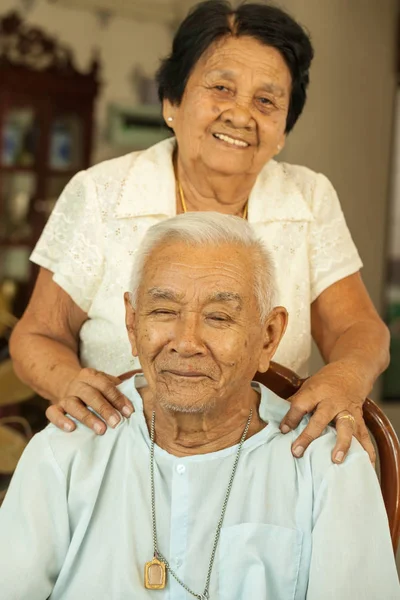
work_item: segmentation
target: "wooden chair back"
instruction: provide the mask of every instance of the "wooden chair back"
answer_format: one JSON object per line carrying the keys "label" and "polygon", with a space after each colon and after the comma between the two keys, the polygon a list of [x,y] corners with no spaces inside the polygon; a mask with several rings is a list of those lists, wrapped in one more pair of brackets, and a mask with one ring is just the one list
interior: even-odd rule
{"label": "wooden chair back", "polygon": [[[400,446],[398,438],[390,422],[379,406],[370,399],[366,399],[364,406],[364,418],[368,428],[375,441],[380,465],[380,483],[383,497],[388,516],[389,525],[394,552],[397,552],[400,530]],[[265,373],[257,373],[254,378],[282,398],[288,399],[299,390],[305,380],[289,369],[272,361],[269,370]],[[125,380],[141,370],[126,373],[119,378]],[[368,497],[364,500],[368,503]]]}

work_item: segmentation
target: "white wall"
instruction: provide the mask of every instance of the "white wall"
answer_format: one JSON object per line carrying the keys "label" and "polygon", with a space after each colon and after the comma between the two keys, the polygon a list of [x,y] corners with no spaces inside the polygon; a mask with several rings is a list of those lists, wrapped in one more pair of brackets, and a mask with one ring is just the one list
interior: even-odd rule
{"label": "white wall", "polygon": [[[132,106],[137,100],[134,89],[130,82],[130,75],[134,67],[139,65],[147,76],[153,75],[158,65],[158,60],[170,50],[171,34],[167,27],[160,24],[135,21],[131,19],[113,17],[107,29],[102,29],[95,14],[87,11],[66,8],[41,0],[37,0],[33,8],[26,16],[26,22],[42,28],[48,33],[57,37],[73,49],[77,65],[84,70],[88,68],[95,49],[99,48],[102,67],[101,78],[103,83],[97,106],[97,129],[92,162],[98,162],[114,154],[115,150],[107,146],[104,135],[106,108],[110,101]],[[0,17],[11,10],[19,9],[20,4],[12,0],[0,0]]]}
{"label": "white wall", "polygon": [[392,182],[390,198],[390,220],[388,229],[389,239],[389,254],[392,259],[400,260],[400,89],[399,87],[396,96],[395,120],[394,135],[392,173]]}
{"label": "white wall", "polygon": [[[392,142],[394,97],[396,85],[395,52],[397,28],[398,0],[281,0],[280,4],[310,30],[316,54],[311,74],[310,94],[306,109],[283,153],[285,160],[306,165],[327,175],[337,189],[347,221],[364,263],[363,277],[376,306],[382,313],[387,245],[387,220]],[[320,364],[314,353],[313,370]]]}

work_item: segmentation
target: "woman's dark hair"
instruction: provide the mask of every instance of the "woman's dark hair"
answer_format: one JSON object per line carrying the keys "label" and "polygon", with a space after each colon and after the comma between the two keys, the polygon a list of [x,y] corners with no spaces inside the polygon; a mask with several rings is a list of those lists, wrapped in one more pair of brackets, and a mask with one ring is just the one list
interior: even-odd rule
{"label": "woman's dark hair", "polygon": [[179,105],[182,99],[187,82],[198,60],[213,43],[227,36],[250,36],[264,44],[279,50],[291,73],[292,83],[291,95],[286,125],[286,134],[292,130],[304,107],[309,79],[309,70],[313,55],[313,48],[309,37],[300,25],[284,11],[272,5],[250,3],[241,5],[235,10],[226,0],[207,0],[196,5],[180,25],[173,40],[172,53],[162,62],[157,74],[158,91],[160,100],[168,99],[171,103]]}

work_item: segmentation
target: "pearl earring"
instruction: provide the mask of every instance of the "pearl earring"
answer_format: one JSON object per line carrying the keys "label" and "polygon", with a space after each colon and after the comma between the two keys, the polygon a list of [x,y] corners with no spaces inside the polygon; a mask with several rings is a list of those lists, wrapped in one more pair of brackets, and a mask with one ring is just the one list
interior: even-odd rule
{"label": "pearl earring", "polygon": [[172,122],[173,121],[173,117],[168,117],[167,120],[168,122]]}

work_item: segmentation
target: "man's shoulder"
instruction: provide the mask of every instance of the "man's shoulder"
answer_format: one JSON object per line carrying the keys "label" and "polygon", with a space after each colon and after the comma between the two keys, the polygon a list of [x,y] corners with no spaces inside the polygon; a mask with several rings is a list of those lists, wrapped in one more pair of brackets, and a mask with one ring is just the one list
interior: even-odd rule
{"label": "man's shoulder", "polygon": [[[307,449],[302,460],[310,466],[314,479],[323,479],[331,467],[335,466],[332,460],[332,452],[336,443],[336,431],[334,427],[329,426],[324,429],[321,435],[312,442]],[[262,402],[260,406],[260,416],[266,421],[272,421],[278,429],[280,423],[290,408],[290,402],[281,398],[274,393],[263,386],[260,387],[263,391],[262,398]],[[367,454],[358,441],[353,437],[351,445],[347,456],[343,463],[338,466],[346,468],[354,460],[369,458]],[[298,426],[290,433],[286,434],[291,445],[306,428],[310,420],[311,416],[307,414],[300,422]]]}
{"label": "man's shoulder", "polygon": [[101,436],[96,434],[89,428],[81,423],[75,421],[76,429],[72,432],[65,432],[50,423],[45,429],[34,436],[27,448],[28,452],[31,444],[33,445],[32,451],[36,451],[36,453],[42,449],[47,455],[66,476],[69,472],[71,467],[76,461],[95,464],[100,466],[102,459],[106,460],[117,440],[123,433],[127,425],[127,421],[123,416],[120,422],[115,429],[107,427],[106,432]]}
{"label": "man's shoulder", "polygon": [[[310,469],[316,490],[325,478],[329,477],[330,473],[336,472],[340,473],[352,468],[355,463],[360,462],[369,462],[368,455],[356,438],[353,436],[347,456],[341,464],[337,464],[332,461],[332,455],[337,439],[336,429],[331,426],[327,426],[319,437],[312,441],[306,450],[303,459]],[[308,414],[301,422],[294,432],[294,440],[304,431],[311,417]]]}

